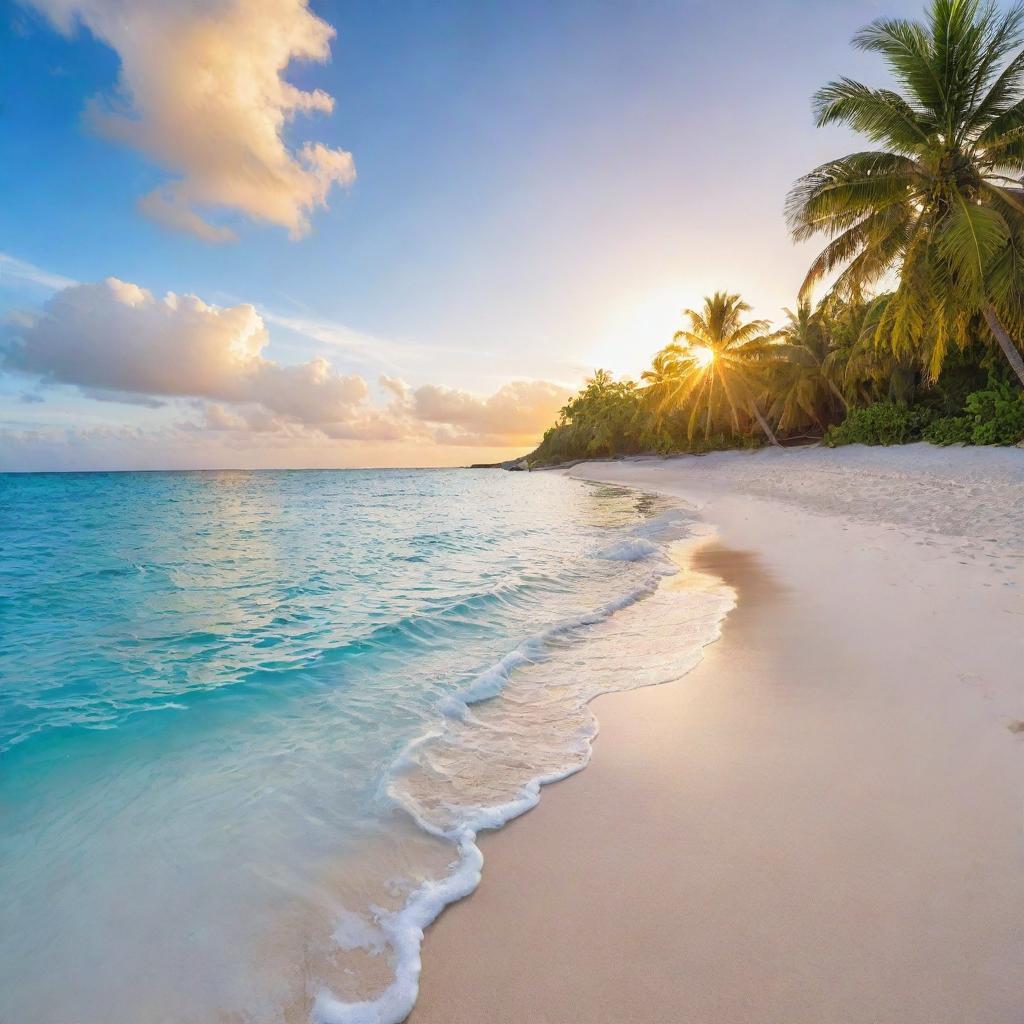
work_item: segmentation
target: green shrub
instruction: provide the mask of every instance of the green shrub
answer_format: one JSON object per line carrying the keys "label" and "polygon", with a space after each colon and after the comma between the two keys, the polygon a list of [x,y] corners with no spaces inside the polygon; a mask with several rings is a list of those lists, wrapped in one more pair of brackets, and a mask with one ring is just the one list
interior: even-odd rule
{"label": "green shrub", "polygon": [[1015,444],[1024,439],[1024,393],[1016,383],[996,374],[991,374],[987,387],[973,391],[965,397],[963,415],[942,417],[934,420],[924,429],[923,438],[931,443],[943,445],[957,443],[981,445],[1006,445]]}
{"label": "green shrub", "polygon": [[976,341],[963,350],[955,348],[948,353],[941,372],[937,380],[923,385],[914,402],[917,406],[926,406],[933,410],[936,417],[956,417],[963,414],[967,395],[989,385],[989,368],[982,365],[989,353]]}
{"label": "green shrub", "polygon": [[973,419],[969,416],[945,416],[933,420],[924,430],[922,435],[924,440],[936,445],[967,444],[972,444]]}
{"label": "green shrub", "polygon": [[972,443],[978,445],[1013,445],[1024,439],[1024,392],[1015,384],[1005,380],[990,379],[988,388],[971,393],[966,400],[966,411],[973,423],[971,438]]}
{"label": "green shrub", "polygon": [[849,444],[884,445],[901,444],[920,439],[922,432],[931,420],[931,413],[928,409],[908,407],[904,403],[888,402],[879,402],[861,409],[853,409],[842,423],[829,429],[823,440],[827,446],[832,447]]}

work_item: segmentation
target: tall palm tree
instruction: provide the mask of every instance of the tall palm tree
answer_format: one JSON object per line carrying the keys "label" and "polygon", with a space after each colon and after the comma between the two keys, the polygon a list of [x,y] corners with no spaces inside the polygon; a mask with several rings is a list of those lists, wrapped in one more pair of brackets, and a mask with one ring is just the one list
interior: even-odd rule
{"label": "tall palm tree", "polygon": [[782,342],[778,350],[778,365],[772,376],[772,391],[775,397],[772,412],[780,429],[785,430],[811,423],[823,426],[835,417],[837,409],[845,412],[848,408],[847,400],[835,381],[828,360],[833,346],[822,309],[813,309],[809,300],[801,298],[795,312],[786,308],[787,323],[779,333]]}
{"label": "tall palm tree", "polygon": [[1024,196],[1019,180],[1024,171],[1024,5],[1016,4],[1004,13],[982,0],[931,0],[923,22],[880,18],[854,36],[854,46],[883,56],[902,92],[874,89],[845,77],[826,85],[813,97],[817,125],[843,124],[866,136],[879,148],[828,161],[799,180],[788,195],[787,216],[795,240],[823,234],[832,239],[807,272],[803,293],[828,274],[842,267],[833,287],[836,294],[855,299],[890,272],[898,276],[898,288],[885,302],[876,330],[888,338],[897,356],[904,352],[923,353],[927,371],[935,378],[951,344],[967,345],[971,319],[980,315],[1023,384],[1024,361],[1010,334],[1024,330]]}
{"label": "tall palm tree", "polygon": [[754,417],[771,444],[779,444],[758,405],[757,396],[765,390],[765,372],[772,355],[775,339],[766,320],[754,320],[743,324],[742,316],[751,308],[736,295],[718,292],[705,299],[701,312],[689,309],[683,312],[689,323],[688,328],[676,332],[673,342],[656,355],[653,370],[644,373],[656,416],[688,404],[691,410],[688,425],[688,435],[693,438],[699,421],[703,416],[705,438],[710,437],[713,424],[726,418],[736,432],[741,430],[740,414]]}

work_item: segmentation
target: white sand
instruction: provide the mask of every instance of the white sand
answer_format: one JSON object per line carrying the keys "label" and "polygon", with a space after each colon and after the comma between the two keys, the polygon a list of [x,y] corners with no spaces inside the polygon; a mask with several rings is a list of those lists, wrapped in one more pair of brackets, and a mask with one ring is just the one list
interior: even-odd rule
{"label": "white sand", "polygon": [[740,602],[702,664],[677,684],[601,698],[594,706],[603,730],[589,769],[547,790],[537,810],[484,840],[484,880],[474,896],[450,909],[428,934],[416,1024],[594,1024],[1013,1024],[1024,1020],[1024,734],[1015,729],[1024,718],[1024,453],[1019,450],[913,448],[808,450],[586,465],[572,474],[676,494],[700,507],[721,538],[701,564],[736,585]]}

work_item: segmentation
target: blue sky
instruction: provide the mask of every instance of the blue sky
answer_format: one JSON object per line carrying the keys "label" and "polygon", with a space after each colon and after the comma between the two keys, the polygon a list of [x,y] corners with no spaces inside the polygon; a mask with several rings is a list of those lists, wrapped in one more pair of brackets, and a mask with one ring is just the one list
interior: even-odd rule
{"label": "blue sky", "polygon": [[[308,208],[309,234],[293,240],[286,228],[224,205],[199,210],[217,229],[231,228],[237,240],[218,245],[156,222],[139,210],[139,199],[177,177],[174,131],[142,148],[103,137],[82,113],[93,96],[113,97],[124,65],[154,68],[163,99],[170,87],[158,74],[183,52],[155,44],[140,58],[96,37],[112,0],[39,0],[39,6],[6,6],[1,41],[5,74],[0,189],[9,199],[0,206],[0,304],[9,337],[54,294],[12,259],[80,283],[116,277],[154,293],[194,294],[211,306],[255,305],[268,332],[260,357],[283,367],[323,358],[335,374],[366,380],[369,404],[396,402],[420,425],[408,436],[324,437],[316,422],[295,422],[279,409],[276,425],[182,429],[212,399],[231,412],[234,390],[221,386],[193,395],[176,383],[150,401],[134,385],[96,401],[63,369],[63,384],[23,365],[0,372],[0,468],[234,464],[441,464],[509,454],[525,440],[494,429],[501,402],[478,414],[475,407],[517,380],[574,389],[596,364],[635,374],[671,335],[679,311],[716,287],[740,291],[761,315],[775,318],[793,301],[810,253],[789,243],[782,218],[784,194],[796,175],[856,145],[840,131],[813,129],[809,99],[814,89],[839,73],[880,82],[879,65],[848,47],[853,31],[879,14],[916,15],[918,2],[847,0],[801,2],[311,3],[311,13],[335,30],[329,62],[293,61],[283,74],[288,83],[334,96],[334,110],[298,116],[283,127],[283,143],[292,154],[307,140],[353,155],[356,181],[330,188],[326,205]],[[189,0],[173,28],[189,31],[186,15],[219,17],[242,0]],[[454,410],[452,419],[426,419],[417,388],[434,387]],[[62,33],[46,15],[69,8],[79,14],[77,27]],[[273,19],[275,0],[257,0],[244,24]],[[380,374],[406,382],[405,399],[379,384]],[[82,336],[105,359],[105,340]],[[204,161],[200,136],[188,159]],[[123,88],[119,101],[139,117]]]}

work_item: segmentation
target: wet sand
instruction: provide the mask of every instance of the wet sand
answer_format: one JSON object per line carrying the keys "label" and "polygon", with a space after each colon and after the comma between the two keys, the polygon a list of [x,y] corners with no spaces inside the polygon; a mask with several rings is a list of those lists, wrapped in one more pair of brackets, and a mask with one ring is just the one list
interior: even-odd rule
{"label": "wet sand", "polygon": [[1024,1020],[1024,738],[1018,730],[1024,715],[1024,576],[1005,548],[919,532],[903,523],[854,521],[707,484],[689,462],[580,467],[575,473],[675,493],[697,502],[720,538],[697,554],[694,568],[721,576],[738,591],[738,603],[701,665],[677,683],[599,698],[593,705],[602,729],[588,770],[547,790],[536,810],[481,840],[486,861],[480,889],[445,913],[426,935],[421,993],[412,1024],[631,1024],[1008,1024]]}

